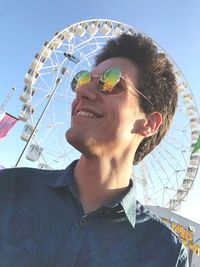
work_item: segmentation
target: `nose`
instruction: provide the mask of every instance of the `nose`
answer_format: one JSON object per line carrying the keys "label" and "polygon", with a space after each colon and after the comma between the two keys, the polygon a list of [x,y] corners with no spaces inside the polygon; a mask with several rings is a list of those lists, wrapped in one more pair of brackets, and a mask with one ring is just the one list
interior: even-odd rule
{"label": "nose", "polygon": [[76,95],[77,99],[81,99],[82,98],[94,101],[97,99],[97,95],[98,95],[95,81],[92,81],[86,84],[82,85],[76,89]]}

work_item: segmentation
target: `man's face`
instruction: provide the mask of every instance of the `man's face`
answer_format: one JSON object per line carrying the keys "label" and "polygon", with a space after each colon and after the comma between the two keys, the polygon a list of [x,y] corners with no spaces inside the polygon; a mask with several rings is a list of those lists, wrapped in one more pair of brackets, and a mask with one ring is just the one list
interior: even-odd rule
{"label": "man's face", "polygon": [[[138,122],[145,117],[139,107],[139,98],[138,93],[134,91],[134,87],[137,87],[137,69],[133,62],[128,59],[121,57],[116,57],[104,61],[92,70],[91,74],[94,75],[91,82],[81,86],[76,91],[76,97],[73,102],[72,109],[71,126],[66,133],[66,137],[69,143],[71,144],[83,154],[88,155],[94,155],[99,156],[112,153],[115,151],[125,151],[130,148],[131,148]],[[95,75],[101,75],[103,72],[112,67],[119,67],[125,80],[121,78],[118,85],[120,93],[115,95],[107,95],[97,90],[97,85],[98,77]],[[127,88],[133,91],[133,94],[125,88]]]}

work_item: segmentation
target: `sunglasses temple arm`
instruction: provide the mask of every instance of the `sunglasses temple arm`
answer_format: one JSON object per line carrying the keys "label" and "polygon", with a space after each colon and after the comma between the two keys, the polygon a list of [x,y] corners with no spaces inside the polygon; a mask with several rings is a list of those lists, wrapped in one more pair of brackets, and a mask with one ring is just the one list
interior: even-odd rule
{"label": "sunglasses temple arm", "polygon": [[[131,87],[133,87],[135,91],[136,91],[142,96],[152,105],[153,105],[151,101],[141,92],[134,86],[130,84]],[[133,91],[131,89],[127,88],[132,94],[133,94]],[[126,80],[123,76],[121,77],[125,80]]]}
{"label": "sunglasses temple arm", "polygon": [[[142,93],[136,88],[134,87],[135,92],[136,91],[142,96],[152,105],[153,105],[151,101]],[[128,89],[132,94],[133,92],[133,91],[129,89]]]}

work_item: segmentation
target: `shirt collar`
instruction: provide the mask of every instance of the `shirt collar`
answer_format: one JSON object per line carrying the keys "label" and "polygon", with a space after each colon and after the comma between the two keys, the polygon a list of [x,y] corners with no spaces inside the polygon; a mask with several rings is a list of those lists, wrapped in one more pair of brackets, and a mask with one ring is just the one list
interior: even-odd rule
{"label": "shirt collar", "polygon": [[134,229],[136,222],[136,213],[137,205],[135,188],[132,180],[130,178],[130,181],[128,187],[125,192],[112,202],[102,205],[107,208],[114,208],[118,206],[119,205],[121,205],[126,215],[126,216],[133,227]]}
{"label": "shirt collar", "polygon": [[[133,184],[133,182],[130,178],[130,182],[128,187],[126,191],[120,196],[112,202],[106,205],[103,206],[105,207],[112,208],[118,206],[120,203],[129,221],[133,227],[135,227],[136,219],[136,207],[135,188]],[[74,160],[66,169],[62,170],[50,171],[47,176],[44,176],[45,181],[49,186],[54,187],[59,187],[68,186],[71,193],[77,194],[76,193],[74,181],[74,174],[73,174],[76,163],[77,164],[78,160]]]}
{"label": "shirt collar", "polygon": [[129,189],[128,191],[122,199],[120,203],[121,204],[128,219],[132,226],[135,227],[136,221],[136,194],[134,185],[132,180],[130,180]]}

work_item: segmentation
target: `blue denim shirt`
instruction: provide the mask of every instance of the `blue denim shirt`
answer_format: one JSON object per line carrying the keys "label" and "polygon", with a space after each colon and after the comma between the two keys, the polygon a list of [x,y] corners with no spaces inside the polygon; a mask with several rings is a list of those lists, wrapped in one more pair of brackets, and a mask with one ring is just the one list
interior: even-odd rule
{"label": "blue denim shirt", "polygon": [[7,169],[0,171],[0,267],[134,267],[188,267],[186,251],[177,236],[157,217],[135,200],[135,194],[131,181],[127,191],[114,202],[104,206],[89,214],[85,215],[78,197],[74,180],[73,172],[76,162],[74,162],[64,170],[51,171],[27,168]]}

